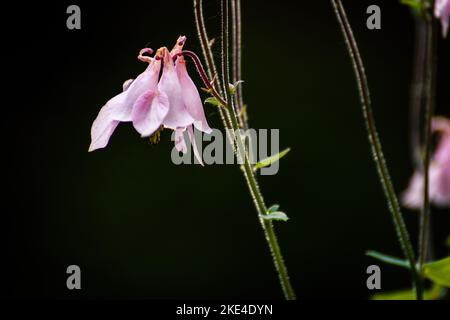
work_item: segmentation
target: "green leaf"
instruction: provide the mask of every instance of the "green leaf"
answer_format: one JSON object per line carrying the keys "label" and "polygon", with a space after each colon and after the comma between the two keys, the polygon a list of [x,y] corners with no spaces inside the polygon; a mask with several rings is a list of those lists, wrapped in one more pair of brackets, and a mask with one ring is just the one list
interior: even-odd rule
{"label": "green leaf", "polygon": [[218,100],[214,97],[210,97],[208,98],[203,102],[206,104],[210,104],[214,106],[220,106],[220,104]]}
{"label": "green leaf", "polygon": [[409,270],[410,266],[408,260],[404,260],[391,256],[375,251],[367,251],[366,254],[368,256],[374,258],[383,262],[401,267],[408,268]]}
{"label": "green leaf", "polygon": [[[416,300],[416,296],[412,289],[404,289],[406,290],[401,290],[390,292],[374,294],[370,299],[373,300]],[[437,285],[433,285],[433,287],[429,289],[424,291],[424,300],[438,300],[440,297],[442,288]]]}
{"label": "green leaf", "polygon": [[407,5],[416,10],[421,10],[422,8],[422,0],[401,0],[401,3]]}
{"label": "green leaf", "polygon": [[267,211],[268,213],[272,213],[277,211],[278,210],[280,206],[277,204],[275,204],[271,206]]}
{"label": "green leaf", "polygon": [[401,3],[410,7],[415,13],[421,15],[419,16],[423,16],[425,13],[428,4],[425,4],[423,0],[401,0]]}
{"label": "green leaf", "polygon": [[277,211],[276,211],[274,212],[272,212],[265,215],[261,215],[261,217],[265,220],[285,221],[289,220],[288,216],[283,212]]}
{"label": "green leaf", "polygon": [[233,96],[234,95],[237,87],[245,81],[242,80],[240,80],[238,81],[233,84],[229,84],[230,92]]}
{"label": "green leaf", "polygon": [[264,167],[270,166],[273,162],[274,163],[284,157],[290,150],[290,148],[288,148],[283,151],[277,154],[270,157],[264,159],[255,164],[254,169],[255,171]]}
{"label": "green leaf", "polygon": [[424,275],[431,280],[437,284],[446,287],[450,287],[450,257],[448,257],[443,259],[429,263],[424,264],[423,269]]}

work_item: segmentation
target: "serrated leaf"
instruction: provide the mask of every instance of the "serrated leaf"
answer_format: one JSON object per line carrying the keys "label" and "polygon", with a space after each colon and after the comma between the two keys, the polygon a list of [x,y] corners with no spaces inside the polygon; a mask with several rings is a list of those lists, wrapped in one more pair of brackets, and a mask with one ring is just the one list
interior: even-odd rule
{"label": "serrated leaf", "polygon": [[261,217],[265,220],[286,221],[289,220],[288,216],[283,212],[279,211],[275,211],[265,215],[261,215]]}
{"label": "serrated leaf", "polygon": [[280,206],[277,204],[275,204],[271,206],[267,211],[268,213],[272,213],[277,211],[278,210]]}
{"label": "serrated leaf", "polygon": [[[412,289],[404,289],[406,290],[401,290],[390,292],[374,294],[370,299],[373,300],[416,300],[416,296]],[[433,285],[433,287],[427,290],[425,290],[423,296],[424,300],[438,300],[440,297],[442,288],[437,285]]]}
{"label": "serrated leaf", "polygon": [[220,104],[218,100],[214,97],[210,97],[206,99],[205,99],[204,103],[206,104],[210,104],[214,106],[220,106]]}
{"label": "serrated leaf", "polygon": [[367,251],[366,254],[368,256],[374,258],[383,262],[401,267],[408,268],[409,270],[410,266],[408,260],[404,260],[388,255],[375,251]]}
{"label": "serrated leaf", "polygon": [[424,275],[435,283],[442,286],[450,287],[450,257],[448,257],[443,259],[436,261],[424,264],[423,269]]}
{"label": "serrated leaf", "polygon": [[254,165],[254,169],[255,171],[264,167],[270,166],[273,162],[274,163],[284,157],[290,150],[290,148],[288,148],[283,151],[277,154],[264,159],[260,161]]}

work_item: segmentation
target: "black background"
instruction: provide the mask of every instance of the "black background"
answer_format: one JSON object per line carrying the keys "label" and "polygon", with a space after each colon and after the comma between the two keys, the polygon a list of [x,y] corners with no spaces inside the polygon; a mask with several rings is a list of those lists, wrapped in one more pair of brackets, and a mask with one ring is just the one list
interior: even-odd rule
{"label": "black background", "polygon": [[[174,166],[169,158],[172,144],[168,133],[163,134],[160,144],[153,146],[139,137],[128,123],[118,127],[107,149],[88,154],[90,126],[104,102],[120,91],[122,82],[142,72],[144,65],[135,58],[141,47],[172,46],[180,33],[188,36],[187,49],[199,52],[191,1],[129,1],[116,2],[42,2],[31,4],[12,2],[2,4],[1,30],[3,75],[2,127],[4,187],[2,206],[5,236],[3,291],[11,298],[136,298],[144,299],[187,298],[282,298],[281,290],[251,201],[238,169],[233,166]],[[351,65],[329,1],[243,1],[244,52],[243,56],[244,92],[252,127],[258,128],[280,128],[282,147],[291,147],[291,153],[282,160],[279,174],[261,178],[261,186],[268,204],[279,203],[292,220],[277,224],[279,240],[299,298],[367,299],[371,294],[366,287],[366,267],[375,262],[363,254],[371,248],[394,255],[401,254],[394,230],[370,154]],[[413,19],[408,9],[394,1],[349,1],[345,2],[366,66],[381,138],[398,193],[406,187],[412,170],[408,142],[408,111],[414,31]],[[437,113],[449,115],[449,41],[439,40]],[[449,210],[433,210],[435,252],[438,258],[446,254],[445,238],[449,235]],[[382,289],[390,290],[410,287],[409,275],[402,270],[383,265]],[[210,36],[219,37],[219,1],[204,1]],[[66,287],[66,266],[78,264],[82,271],[82,291],[69,291]],[[375,3],[382,8],[382,30],[366,30],[366,7]],[[68,30],[66,9],[72,3],[81,7],[82,30]],[[406,210],[404,215],[415,242],[417,232],[417,214]],[[208,105],[205,109],[210,125],[220,128],[218,112]],[[200,84],[200,80],[192,68],[193,80]]]}

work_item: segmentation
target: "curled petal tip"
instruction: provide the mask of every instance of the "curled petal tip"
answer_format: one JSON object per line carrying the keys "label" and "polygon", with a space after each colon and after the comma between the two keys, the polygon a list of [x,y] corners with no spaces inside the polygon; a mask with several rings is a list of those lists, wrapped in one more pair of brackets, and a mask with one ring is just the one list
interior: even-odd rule
{"label": "curled petal tip", "polygon": [[180,54],[182,51],[186,41],[186,36],[180,36],[177,40],[176,44],[175,45],[171,51],[170,54],[171,52],[172,57],[175,57],[175,55]]}
{"label": "curled petal tip", "polygon": [[125,81],[122,86],[123,87],[123,91],[126,91],[130,86],[134,80],[135,79],[129,79]]}
{"label": "curled petal tip", "polygon": [[187,39],[186,36],[180,36],[177,41],[178,46],[183,46],[185,43]]}
{"label": "curled petal tip", "polygon": [[[150,48],[144,48],[140,50],[138,57],[138,59],[144,62],[150,63],[153,59],[152,57],[147,56],[153,54],[154,50]],[[145,55],[146,54],[148,55]]]}
{"label": "curled petal tip", "polygon": [[146,53],[150,55],[153,54],[154,50],[150,48],[144,48],[140,50],[139,55],[144,55]]}

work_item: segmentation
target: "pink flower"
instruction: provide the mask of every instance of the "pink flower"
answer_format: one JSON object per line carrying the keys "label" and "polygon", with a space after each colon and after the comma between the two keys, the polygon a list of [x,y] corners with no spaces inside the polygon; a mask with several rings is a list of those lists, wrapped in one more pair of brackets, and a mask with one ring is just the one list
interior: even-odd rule
{"label": "pink flower", "polygon": [[[144,137],[152,136],[160,127],[175,130],[176,134],[175,144],[178,151],[185,153],[187,149],[183,133],[187,130],[188,136],[192,142],[197,159],[202,163],[193,138],[193,127],[208,134],[212,131],[206,120],[201,99],[198,90],[188,74],[182,51],[186,38],[181,36],[170,53],[166,47],[159,48],[154,58],[144,56],[144,53],[152,53],[151,49],[142,49],[138,59],[149,63],[147,69],[134,80],[127,80],[123,86],[124,91],[110,100],[100,111],[92,126],[90,151],[106,147],[113,132],[120,122],[131,122],[136,130]],[[162,64],[163,68],[161,77],[159,77]]]}
{"label": "pink flower", "polygon": [[450,8],[450,0],[437,0],[435,1],[435,5],[434,12],[435,16],[441,20],[443,37],[446,37],[448,30],[449,26]]}
{"label": "pink flower", "polygon": [[[439,142],[431,160],[429,171],[429,196],[432,203],[439,207],[450,206],[450,120],[443,118],[433,118],[432,130],[440,134]],[[402,201],[405,206],[414,209],[420,209],[423,202],[423,175],[421,171],[416,171],[411,179],[408,189],[402,194]]]}

